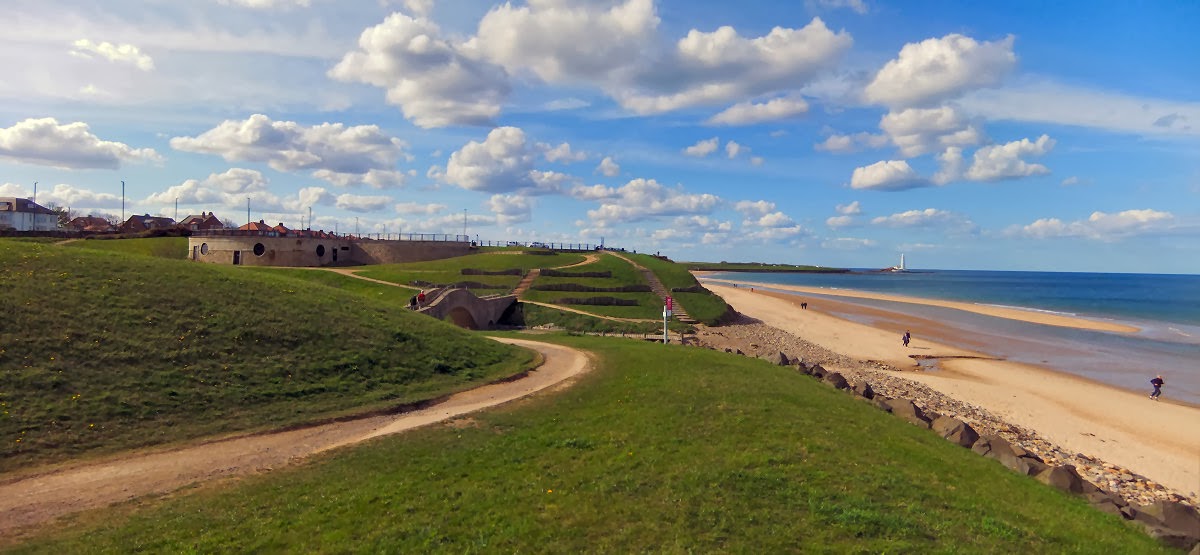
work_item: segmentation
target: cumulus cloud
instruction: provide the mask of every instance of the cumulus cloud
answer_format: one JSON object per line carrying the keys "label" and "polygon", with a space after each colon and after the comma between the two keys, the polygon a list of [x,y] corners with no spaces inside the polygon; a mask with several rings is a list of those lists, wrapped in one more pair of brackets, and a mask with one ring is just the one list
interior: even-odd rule
{"label": "cumulus cloud", "polygon": [[352,212],[365,213],[379,211],[384,209],[394,200],[390,197],[384,196],[355,195],[346,193],[337,196],[335,206],[340,209]]}
{"label": "cumulus cloud", "polygon": [[0,159],[8,159],[23,163],[49,166],[68,169],[117,169],[125,162],[160,162],[164,159],[151,148],[136,149],[124,143],[102,140],[91,132],[88,124],[80,122],[61,124],[54,118],[34,119],[30,118],[6,128],[0,128]]}
{"label": "cumulus cloud", "polygon": [[872,225],[899,228],[943,228],[953,231],[964,231],[973,232],[978,228],[965,216],[949,211],[931,208],[921,210],[911,210],[886,216],[877,217],[871,220]]}
{"label": "cumulus cloud", "polygon": [[932,183],[938,185],[944,185],[950,182],[961,178],[964,171],[965,163],[962,153],[962,149],[958,147],[949,147],[937,157],[940,163],[939,169],[932,178]]}
{"label": "cumulus cloud", "polygon": [[406,215],[421,214],[431,215],[446,210],[447,206],[442,204],[433,203],[427,204],[423,203],[406,202],[394,204],[394,209],[397,213]]}
{"label": "cumulus cloud", "polygon": [[808,110],[808,104],[801,98],[777,98],[764,103],[755,103],[745,102],[736,104],[713,116],[706,122],[710,124],[735,126],[740,125],[751,125],[790,118],[805,114]]}
{"label": "cumulus cloud", "polygon": [[488,207],[496,216],[498,225],[506,225],[529,222],[531,220],[532,208],[531,200],[526,196],[507,194],[492,195],[488,202]]}
{"label": "cumulus cloud", "polygon": [[1025,162],[1022,157],[1043,155],[1054,147],[1056,141],[1043,134],[1033,143],[1027,138],[1001,145],[992,145],[981,148],[975,152],[973,162],[966,174],[967,179],[978,181],[989,181],[1047,174],[1051,171],[1044,165]]}
{"label": "cumulus cloud", "polygon": [[846,215],[836,216],[827,218],[825,222],[828,227],[835,229],[853,225],[857,222],[852,216]]}
{"label": "cumulus cloud", "polygon": [[432,11],[434,4],[434,0],[403,0],[403,4],[405,7],[411,14],[423,17],[427,17]]}
{"label": "cumulus cloud", "polygon": [[758,156],[752,156],[750,159],[750,163],[755,166],[761,166],[765,161],[764,157]]}
{"label": "cumulus cloud", "polygon": [[597,167],[594,173],[598,173],[608,177],[614,177],[620,174],[620,165],[611,157],[605,157]]}
{"label": "cumulus cloud", "polygon": [[1176,218],[1172,213],[1149,209],[1134,209],[1112,214],[1098,211],[1094,212],[1085,220],[1066,222],[1056,218],[1043,218],[1025,226],[1014,226],[1006,231],[1006,235],[1039,239],[1065,237],[1077,237],[1105,241],[1113,241],[1133,236],[1167,231]]}
{"label": "cumulus cloud", "polygon": [[731,140],[726,143],[725,150],[728,158],[733,159],[737,157],[741,153],[750,149],[734,141]]}
{"label": "cumulus cloud", "polygon": [[959,147],[979,144],[987,138],[977,124],[970,121],[956,108],[947,105],[936,108],[926,109],[912,108],[886,114],[880,120],[880,127],[899,149],[901,155],[905,157],[913,157],[932,152],[941,151],[948,147]]}
{"label": "cumulus cloud", "polygon": [[51,204],[78,209],[116,208],[120,206],[121,196],[111,193],[98,192],[66,184],[58,184],[49,190],[43,188],[38,191],[37,202],[45,207]]}
{"label": "cumulus cloud", "polygon": [[608,227],[613,224],[639,221],[665,216],[674,216],[698,214],[708,214],[720,204],[721,199],[715,195],[686,193],[681,187],[667,187],[652,179],[638,178],[631,181],[613,191],[613,195],[604,200],[599,208],[587,212],[590,223],[598,227]]}
{"label": "cumulus cloud", "polygon": [[325,123],[309,127],[290,121],[272,121],[267,115],[255,114],[244,121],[228,120],[196,137],[176,137],[170,140],[171,147],[177,150],[219,155],[227,161],[244,161],[265,162],[274,169],[285,172],[314,169],[314,176],[340,186],[364,183],[379,188],[403,184],[405,177],[394,170],[399,159],[410,157],[405,151],[407,144],[396,138],[387,136],[375,125],[346,126],[340,123]]}
{"label": "cumulus cloud", "polygon": [[854,250],[873,247],[877,246],[877,242],[871,239],[867,239],[840,237],[828,239],[822,242],[822,247],[827,249],[846,250]]}
{"label": "cumulus cloud", "polygon": [[825,222],[828,227],[835,229],[857,225],[858,221],[854,216],[861,214],[862,210],[859,201],[854,201],[845,205],[836,205],[835,210],[840,215],[827,218]]}
{"label": "cumulus cloud", "polygon": [[479,59],[471,51],[472,47],[442,39],[439,26],[424,18],[415,19],[401,13],[394,13],[378,25],[364,30],[359,39],[358,50],[348,53],[329,72],[329,76],[340,81],[367,83],[387,90],[387,102],[400,106],[405,117],[420,127],[429,128],[460,124],[469,125],[485,125],[500,113],[501,106],[510,91],[508,77],[503,68]]}
{"label": "cumulus cloud", "polygon": [[617,197],[617,189],[600,184],[591,186],[577,185],[569,190],[568,195],[579,200],[603,200]]}
{"label": "cumulus cloud", "polygon": [[131,44],[115,44],[107,42],[95,43],[87,39],[79,39],[73,43],[70,55],[87,59],[101,57],[111,62],[131,64],[142,71],[151,71],[155,68],[153,60],[150,56],[141,52],[139,48]]}
{"label": "cumulus cloud", "polygon": [[255,9],[277,9],[275,8],[288,9],[298,7],[308,7],[311,0],[217,0],[219,4],[237,6]]}
{"label": "cumulus cloud", "polygon": [[703,157],[717,150],[719,143],[719,137],[715,137],[706,140],[702,140],[691,146],[687,147],[682,151],[688,156]]}
{"label": "cumulus cloud", "polygon": [[306,187],[299,190],[294,198],[282,197],[268,190],[269,180],[256,170],[233,168],[222,173],[213,173],[203,180],[189,179],[164,191],[150,195],[143,203],[148,204],[171,205],[177,200],[180,204],[208,206],[210,210],[215,205],[240,211],[245,209],[247,196],[251,199],[254,209],[259,212],[290,212],[299,213],[311,207],[331,205],[338,199],[321,187]]}
{"label": "cumulus cloud", "polygon": [[862,211],[861,206],[859,201],[854,201],[845,205],[838,204],[835,208],[838,213],[844,215],[854,215],[861,214]]}
{"label": "cumulus cloud", "polygon": [[929,182],[918,175],[916,171],[904,160],[891,160],[878,162],[865,167],[856,168],[852,174],[851,185],[852,189],[868,189],[894,191],[926,186]]}
{"label": "cumulus cloud", "polygon": [[864,148],[879,148],[888,144],[891,140],[885,135],[877,135],[863,132],[852,135],[831,135],[824,141],[813,146],[815,150],[839,154],[856,152]]}
{"label": "cumulus cloud", "polygon": [[1070,176],[1062,180],[1061,185],[1066,186],[1071,186],[1076,185],[1080,183],[1080,179],[1076,176]]}
{"label": "cumulus cloud", "polygon": [[557,146],[552,147],[547,144],[539,144],[539,148],[543,149],[546,160],[550,162],[557,162],[567,164],[584,160],[589,156],[585,152],[573,151],[570,145],[564,142]]}
{"label": "cumulus cloud", "polygon": [[903,107],[927,105],[956,97],[970,90],[998,85],[1015,66],[1016,57],[1012,50],[1014,39],[1011,35],[1002,40],[991,42],[979,42],[972,38],[958,34],[951,34],[941,38],[931,38],[918,43],[909,43],[902,48],[897,58],[890,61],[878,72],[873,80],[864,90],[866,100],[894,107]]}
{"label": "cumulus cloud", "polygon": [[864,0],[809,0],[810,3],[815,3],[816,6],[827,9],[849,9],[861,15],[868,13],[868,8]]}
{"label": "cumulus cloud", "polygon": [[515,127],[500,127],[492,130],[483,142],[471,141],[450,156],[442,180],[469,190],[497,193],[521,192],[525,194],[556,191],[576,179],[566,174],[540,171],[533,167],[538,152],[527,140],[524,131]]}

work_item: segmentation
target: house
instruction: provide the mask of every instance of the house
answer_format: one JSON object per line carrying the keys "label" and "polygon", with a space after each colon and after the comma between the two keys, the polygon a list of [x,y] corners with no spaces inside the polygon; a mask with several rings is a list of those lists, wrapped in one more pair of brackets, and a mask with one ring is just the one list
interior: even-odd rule
{"label": "house", "polygon": [[119,228],[122,233],[133,233],[156,229],[165,229],[170,228],[176,225],[175,221],[171,218],[165,217],[153,217],[147,214],[145,215],[136,215],[132,216],[125,222]]}
{"label": "house", "polygon": [[103,232],[108,232],[115,231],[116,227],[110,223],[106,218],[95,216],[81,216],[73,219],[67,224],[67,228],[74,231]]}
{"label": "house", "polygon": [[212,213],[202,211],[201,215],[189,215],[183,220],[179,222],[179,226],[192,231],[207,230],[218,230],[224,228],[224,223]]}
{"label": "house", "polygon": [[273,231],[273,228],[267,224],[262,219],[258,222],[251,222],[239,227],[238,230],[245,231],[253,231],[260,232],[265,234]]}
{"label": "house", "polygon": [[53,231],[58,229],[58,214],[28,199],[12,197],[0,197],[0,229],[10,229],[20,231]]}
{"label": "house", "polygon": [[290,231],[282,222],[272,228],[274,232],[278,233],[279,236],[286,236]]}

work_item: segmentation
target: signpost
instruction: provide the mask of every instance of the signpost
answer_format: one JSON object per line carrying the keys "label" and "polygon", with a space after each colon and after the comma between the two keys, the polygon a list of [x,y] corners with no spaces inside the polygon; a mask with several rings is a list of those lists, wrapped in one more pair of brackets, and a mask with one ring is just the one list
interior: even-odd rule
{"label": "signpost", "polygon": [[668,320],[673,314],[673,300],[671,296],[665,296],[665,303],[663,311],[663,343],[666,344],[669,342],[668,331]]}

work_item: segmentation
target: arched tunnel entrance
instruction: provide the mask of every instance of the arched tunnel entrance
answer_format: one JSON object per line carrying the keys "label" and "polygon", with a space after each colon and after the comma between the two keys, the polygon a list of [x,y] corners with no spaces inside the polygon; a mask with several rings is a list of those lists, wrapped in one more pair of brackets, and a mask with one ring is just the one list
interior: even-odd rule
{"label": "arched tunnel entrance", "polygon": [[446,318],[455,325],[464,328],[478,331],[479,327],[472,314],[464,307],[459,306],[451,309]]}

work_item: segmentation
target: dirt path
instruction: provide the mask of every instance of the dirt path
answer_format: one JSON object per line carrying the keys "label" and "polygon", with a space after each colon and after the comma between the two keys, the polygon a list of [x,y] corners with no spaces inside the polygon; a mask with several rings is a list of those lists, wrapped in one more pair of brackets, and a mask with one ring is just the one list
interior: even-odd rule
{"label": "dirt path", "polygon": [[519,302],[537,305],[558,310],[575,313],[601,319],[613,321],[634,322],[642,323],[647,322],[657,323],[661,320],[653,319],[626,318],[606,316],[568,307],[569,306],[527,300],[523,299]]}
{"label": "dirt path", "polygon": [[398,287],[415,291],[419,291],[421,288],[367,277],[354,273],[354,270],[347,268],[315,268],[322,270],[334,272],[350,277],[380,284]]}
{"label": "dirt path", "polygon": [[442,403],[410,413],[366,418],[277,433],[248,436],[204,443],[163,452],[133,455],[125,458],[61,470],[0,485],[0,538],[75,512],[107,506],[150,494],[170,492],[191,484],[212,479],[265,472],[305,458],[313,454],[449,419],[470,412],[512,401],[564,382],[590,369],[590,361],[582,351],[547,343],[519,339],[497,338],[502,342],[538,350],[546,361],[519,380],[488,385],[455,394]]}
{"label": "dirt path", "polygon": [[599,255],[595,254],[586,254],[584,260],[576,263],[555,267],[552,269],[563,269],[585,265],[590,264],[599,260]]}

